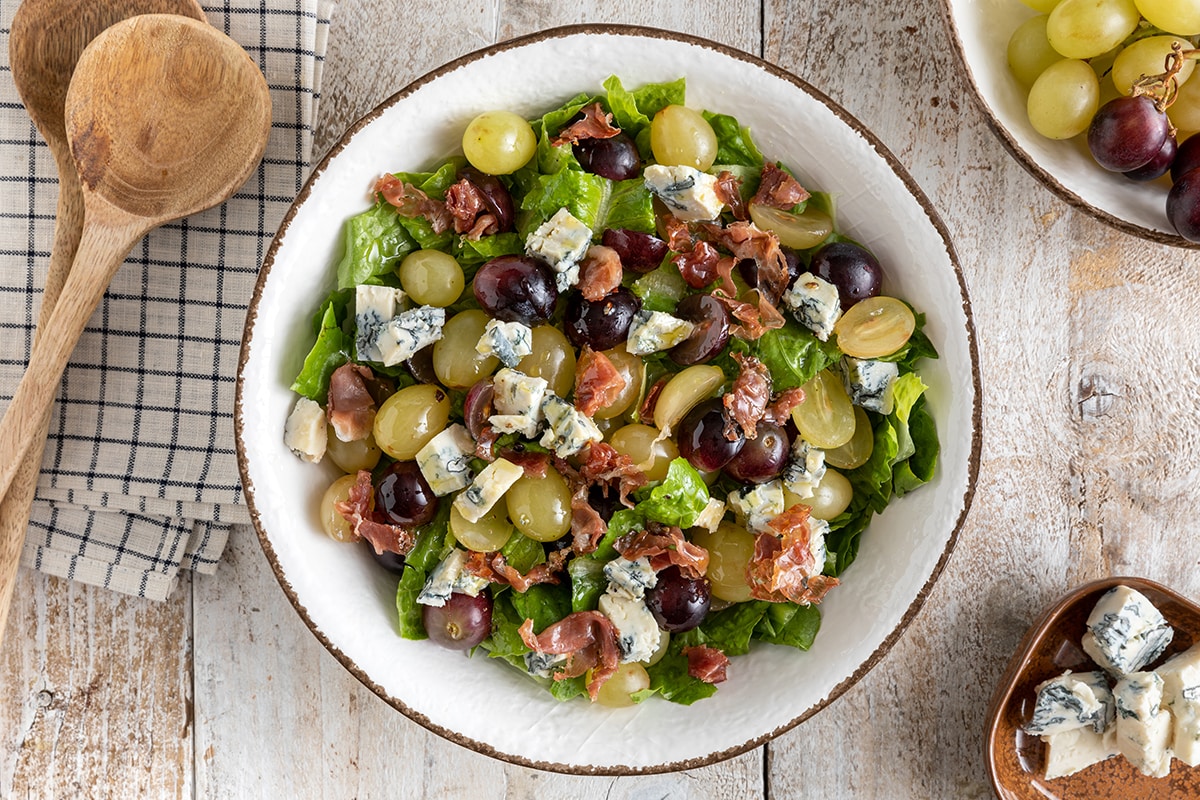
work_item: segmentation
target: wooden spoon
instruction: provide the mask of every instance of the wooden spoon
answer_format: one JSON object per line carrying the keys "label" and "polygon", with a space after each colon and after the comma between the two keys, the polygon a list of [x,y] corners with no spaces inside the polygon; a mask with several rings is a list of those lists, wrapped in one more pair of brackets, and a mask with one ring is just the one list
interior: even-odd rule
{"label": "wooden spoon", "polygon": [[[71,158],[64,119],[66,94],[79,56],[89,42],[114,23],[139,14],[166,13],[204,20],[203,10],[195,0],[123,0],[99,3],[94,0],[23,0],[13,18],[10,35],[9,60],[13,81],[35,126],[46,141],[55,160],[59,182],[55,231],[34,339],[35,343],[43,335],[75,256],[83,225],[83,202],[79,181]],[[49,421],[49,407],[39,431],[20,464],[12,485],[0,502],[0,554],[16,548],[17,558],[0,557],[0,637],[4,632],[13,584],[37,483]]]}
{"label": "wooden spoon", "polygon": [[[0,425],[0,494],[6,494],[31,444],[37,440],[69,355],[118,267],[136,242],[154,227],[217,205],[240,187],[263,157],[270,126],[270,97],[264,76],[237,43],[202,22],[178,16],[154,14],[120,21],[96,37],[80,56],[65,100],[65,125],[76,173],[80,178],[85,222],[73,266],[46,326],[55,333],[36,340],[28,368]],[[0,553],[0,575],[14,573],[10,563],[19,559],[21,542],[3,541]],[[6,615],[12,585],[0,588],[0,615]]]}

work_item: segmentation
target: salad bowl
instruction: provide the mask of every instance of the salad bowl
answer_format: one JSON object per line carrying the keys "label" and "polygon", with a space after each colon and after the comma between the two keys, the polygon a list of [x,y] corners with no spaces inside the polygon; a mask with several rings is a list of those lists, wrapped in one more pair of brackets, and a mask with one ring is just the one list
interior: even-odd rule
{"label": "salad bowl", "polygon": [[[285,219],[267,255],[249,312],[239,367],[235,421],[243,486],[262,547],[286,595],[311,631],[352,674],[404,715],[452,741],[507,761],[549,770],[585,774],[649,773],[694,767],[743,753],[802,722],[838,697],[881,660],[921,607],[949,557],[970,505],[978,469],[981,435],[979,368],[967,289],[946,230],[926,197],[892,154],[865,127],[809,84],[752,56],[704,40],[659,30],[605,25],[554,29],[491,47],[456,60],[403,88],[351,128],[314,171]],[[823,628],[810,651],[764,646],[736,659],[716,695],[687,707],[652,698],[630,708],[605,708],[579,698],[561,703],[508,666],[397,636],[395,617],[396,579],[377,567],[365,549],[335,542],[322,534],[317,505],[334,474],[295,458],[284,443],[284,424],[295,398],[289,389],[311,343],[311,315],[332,287],[343,222],[370,203],[369,189],[383,172],[420,168],[458,152],[463,129],[481,111],[501,109],[532,118],[581,91],[595,91],[614,73],[628,86],[686,78],[688,106],[732,115],[749,128],[763,153],[794,168],[803,183],[834,194],[839,231],[870,248],[886,267],[885,290],[909,299],[927,315],[925,331],[941,356],[921,370],[942,445],[937,470],[929,485],[892,503],[864,534],[857,561],[842,575],[842,585],[822,603]]]}
{"label": "salad bowl", "polygon": [[1018,0],[943,0],[943,12],[950,40],[979,105],[991,129],[1014,158],[1040,182],[1067,203],[1124,232],[1158,243],[1188,248],[1199,246],[1179,236],[1166,218],[1165,205],[1170,186],[1168,177],[1140,184],[1096,165],[1082,136],[1063,141],[1047,139],[1033,130],[1026,113],[1027,91],[1010,73],[1007,61],[1007,45],[1016,27],[1038,13]]}

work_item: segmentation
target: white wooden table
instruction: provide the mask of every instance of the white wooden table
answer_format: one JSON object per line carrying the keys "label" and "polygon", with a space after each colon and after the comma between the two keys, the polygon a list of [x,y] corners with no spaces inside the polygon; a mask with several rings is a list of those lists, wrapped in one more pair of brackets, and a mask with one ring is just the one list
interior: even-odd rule
{"label": "white wooden table", "polygon": [[249,528],[236,532],[217,575],[185,582],[168,603],[153,604],[25,572],[21,576],[0,663],[0,797],[430,798],[973,798],[990,796],[982,754],[985,703],[1008,657],[1035,614],[1070,586],[1104,575],[1140,574],[1200,598],[1193,520],[1200,496],[1200,255],[1123,236],[1060,202],[1010,158],[984,124],[949,49],[938,0],[895,0],[872,3],[837,0],[585,0],[576,3],[342,0],[334,18],[318,136],[318,153],[332,144],[348,124],[416,76],[472,49],[546,27],[583,21],[645,24],[699,34],[764,57],[817,85],[874,130],[934,200],[955,241],[970,289],[982,360],[985,418],[983,462],[973,509],[948,567],[907,634],[866,678],[810,721],[753,753],[691,772],[628,778],[576,778],[507,765],[448,743],[406,719],[357,683],[317,643],[285,600]]}

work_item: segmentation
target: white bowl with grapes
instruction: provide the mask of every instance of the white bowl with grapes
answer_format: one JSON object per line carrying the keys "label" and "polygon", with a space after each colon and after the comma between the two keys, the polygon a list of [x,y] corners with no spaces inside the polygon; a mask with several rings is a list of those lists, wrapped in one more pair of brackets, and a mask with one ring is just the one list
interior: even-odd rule
{"label": "white bowl with grapes", "polygon": [[239,372],[236,422],[243,484],[265,554],[301,618],[344,666],[400,712],[453,741],[506,760],[552,770],[614,774],[686,768],[742,753],[806,719],[837,697],[877,662],[916,614],[953,547],[974,490],[980,447],[979,379],[968,296],[944,225],[896,159],[863,126],[806,83],[755,58],[705,41],[652,29],[581,26],[550,31],[467,55],[406,87],[353,127],[314,172],[272,244],[252,303]]}

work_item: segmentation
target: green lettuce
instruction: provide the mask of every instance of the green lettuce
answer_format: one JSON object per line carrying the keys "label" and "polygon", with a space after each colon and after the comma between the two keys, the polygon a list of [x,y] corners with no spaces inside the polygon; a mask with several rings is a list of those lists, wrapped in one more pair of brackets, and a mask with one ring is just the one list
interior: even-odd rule
{"label": "green lettuce", "polygon": [[672,313],[676,311],[679,301],[687,294],[688,287],[678,270],[673,264],[666,263],[634,280],[629,287],[633,293],[642,300],[642,308],[649,311]]}
{"label": "green lettuce", "polygon": [[681,105],[685,104],[686,80],[682,78],[666,83],[650,83],[632,91],[626,90],[619,78],[614,75],[605,80],[603,85],[607,93],[607,103],[613,115],[615,124],[634,138],[644,129],[648,128],[651,120],[656,113],[671,104]]}
{"label": "green lettuce", "polygon": [[448,504],[441,504],[442,507],[432,521],[419,528],[413,549],[406,558],[404,571],[397,588],[396,603],[399,635],[407,639],[426,639],[427,635],[422,620],[422,606],[415,601],[425,583],[427,575],[445,556],[449,516]]}
{"label": "green lettuce", "polygon": [[716,135],[718,148],[715,161],[720,164],[737,165],[761,169],[764,162],[763,156],[754,144],[748,128],[741,126],[733,116],[704,111],[703,115],[712,127]]}
{"label": "green lettuce", "polygon": [[519,230],[522,241],[534,230],[558,211],[564,207],[577,219],[595,231],[602,211],[606,206],[612,191],[612,181],[602,177],[577,170],[566,169],[553,174],[539,176],[530,190],[521,201],[521,215]]}
{"label": "green lettuce", "polygon": [[603,572],[604,562],[591,558],[574,558],[568,564],[568,574],[570,578],[572,597],[572,612],[596,610],[600,596],[607,590],[607,579]]}
{"label": "green lettuce", "polygon": [[655,233],[656,220],[653,208],[651,194],[640,177],[614,183],[607,204],[598,216],[597,226],[592,229],[597,232],[606,228],[625,229],[648,233]]}
{"label": "green lettuce", "polygon": [[519,532],[514,532],[500,551],[508,564],[521,573],[527,573],[536,565],[545,561],[545,550],[542,544]]}
{"label": "green lettuce", "polygon": [[820,372],[836,362],[841,356],[834,343],[820,341],[808,330],[790,322],[783,327],[768,331],[761,336],[754,349],[757,356],[771,373],[773,391],[778,392],[802,386],[807,383]]}
{"label": "green lettuce", "polygon": [[816,605],[803,606],[791,603],[770,603],[754,629],[754,638],[763,641],[775,644],[795,647],[806,651],[811,647],[820,627],[821,620],[820,611]]}
{"label": "green lettuce", "polygon": [[[456,182],[458,172],[465,162],[460,157],[447,162],[433,172],[423,173],[395,173],[396,177],[403,182],[408,183],[423,191],[428,197],[443,201],[447,189]],[[397,219],[411,238],[423,249],[447,250],[452,245],[453,235],[451,229],[436,234],[431,223],[423,217],[406,217],[397,215]]]}
{"label": "green lettuce", "polygon": [[564,584],[552,584],[545,583],[533,585],[524,593],[514,591],[509,593],[513,607],[522,618],[532,620],[535,633],[539,633],[552,624],[566,617],[571,611],[571,601],[570,588]]}
{"label": "green lettuce", "polygon": [[484,236],[474,242],[464,237],[456,237],[453,255],[463,268],[468,282],[473,276],[475,268],[492,259],[503,255],[520,254],[524,253],[524,243],[520,236],[514,232],[507,232]]}
{"label": "green lettuce", "polygon": [[634,496],[640,500],[634,510],[648,520],[685,529],[693,526],[698,516],[703,512],[710,498],[708,490],[700,473],[683,458],[676,458],[670,463],[666,477],[659,485],[642,489]]}
{"label": "green lettuce", "polygon": [[341,328],[349,312],[349,305],[352,293],[348,291],[339,291],[331,294],[322,305],[315,320],[317,337],[316,341],[305,359],[302,369],[293,382],[291,389],[304,397],[324,405],[327,399],[330,377],[335,370],[350,360],[354,345],[353,337]]}
{"label": "green lettuce", "polygon": [[403,256],[417,248],[417,243],[406,231],[395,208],[386,203],[379,202],[370,209],[348,219],[345,224],[345,247],[344,254],[337,267],[337,284],[339,289],[345,289],[368,283],[380,283],[380,277],[394,272]]}

